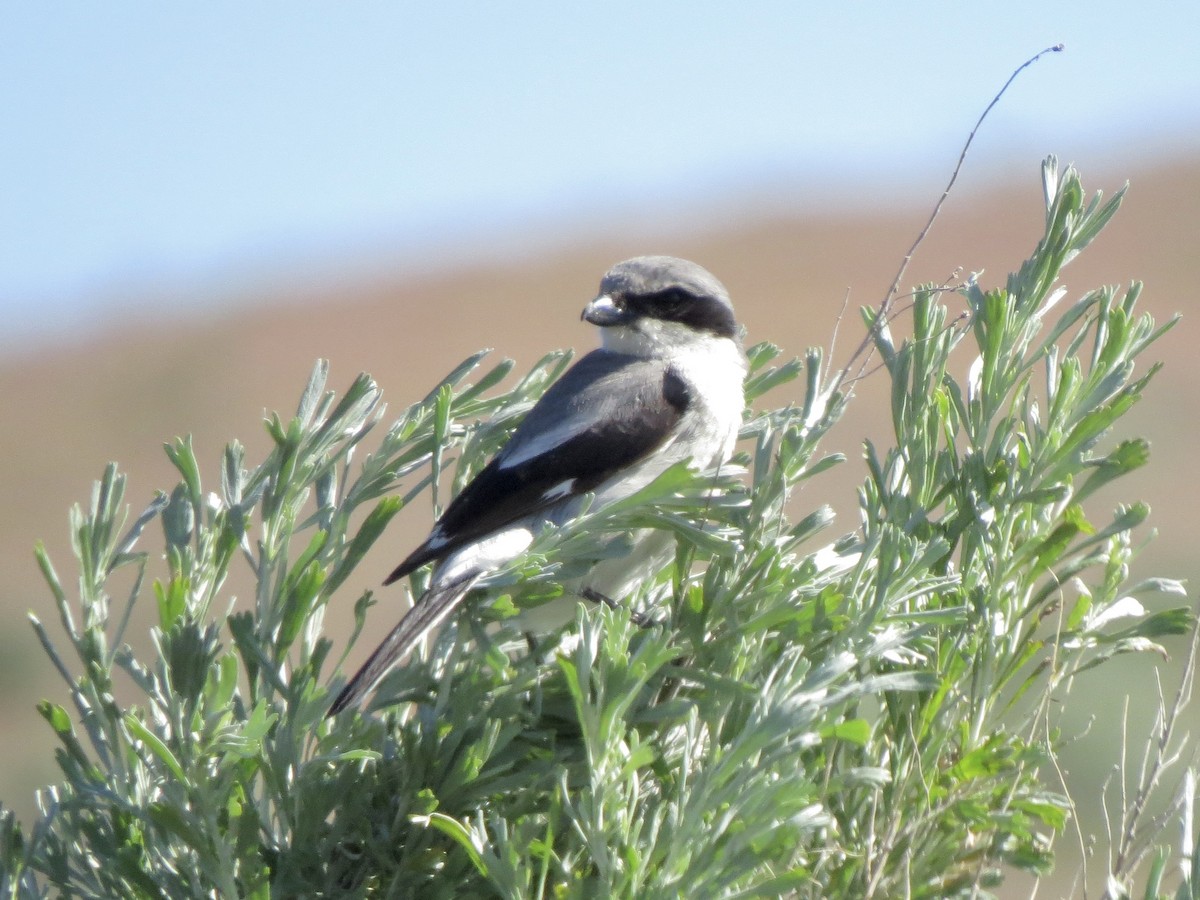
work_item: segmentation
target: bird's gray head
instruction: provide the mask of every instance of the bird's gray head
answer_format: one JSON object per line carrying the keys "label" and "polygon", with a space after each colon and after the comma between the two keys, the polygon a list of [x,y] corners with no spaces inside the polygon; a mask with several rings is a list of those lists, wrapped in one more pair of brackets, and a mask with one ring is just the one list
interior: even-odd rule
{"label": "bird's gray head", "polygon": [[618,263],[605,274],[600,285],[600,294],[583,310],[582,319],[603,328],[619,326],[651,336],[654,329],[689,332],[698,337],[737,338],[737,326],[731,302],[724,286],[704,268],[687,260],[665,256],[640,256]]}

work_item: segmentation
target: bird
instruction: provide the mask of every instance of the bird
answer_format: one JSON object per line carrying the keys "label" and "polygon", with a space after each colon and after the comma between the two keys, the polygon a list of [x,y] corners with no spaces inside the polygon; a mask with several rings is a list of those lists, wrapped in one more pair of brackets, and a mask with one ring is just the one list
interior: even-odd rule
{"label": "bird", "polygon": [[[747,361],[741,346],[741,333],[726,287],[699,264],[669,256],[640,256],[617,263],[601,278],[598,295],[582,310],[581,319],[600,329],[600,346],[578,359],[536,402],[501,449],[449,503],[427,537],[383,582],[389,585],[430,563],[436,563],[427,589],[340,692],[327,715],[358,705],[424,635],[443,621],[479,580],[525,552],[541,528],[566,523],[581,511],[590,493],[592,510],[632,495],[678,462],[703,471],[722,465],[732,454],[742,422]],[[671,558],[671,535],[646,529],[635,535],[629,556],[602,559],[580,580],[579,595],[612,602]]]}

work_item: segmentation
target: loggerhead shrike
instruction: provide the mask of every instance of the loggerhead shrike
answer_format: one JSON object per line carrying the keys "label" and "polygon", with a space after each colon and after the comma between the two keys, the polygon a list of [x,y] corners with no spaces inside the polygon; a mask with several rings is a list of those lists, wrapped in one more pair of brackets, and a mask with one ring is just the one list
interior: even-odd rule
{"label": "loggerhead shrike", "polygon": [[[601,328],[602,346],[581,358],[540,398],[503,447],[447,507],[427,539],[402,562],[383,583],[390,584],[428,563],[437,562],[429,587],[338,695],[329,715],[359,703],[414,644],[453,610],[479,579],[527,550],[540,526],[564,523],[579,513],[584,495],[591,491],[597,507],[632,495],[677,462],[687,461],[699,471],[721,465],[732,452],[742,420],[746,364],[730,299],[722,283],[697,264],[666,256],[642,256],[619,263],[602,278],[599,295],[583,310],[582,319]],[[648,531],[636,535],[630,556],[601,560],[582,581],[582,595],[617,598],[660,567],[671,550],[670,534]]]}

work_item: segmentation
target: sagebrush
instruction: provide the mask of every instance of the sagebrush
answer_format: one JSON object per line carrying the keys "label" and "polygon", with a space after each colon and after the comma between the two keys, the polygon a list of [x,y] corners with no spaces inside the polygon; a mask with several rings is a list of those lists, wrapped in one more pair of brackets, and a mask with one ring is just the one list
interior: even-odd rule
{"label": "sagebrush", "polygon": [[[1045,163],[1046,232],[1027,262],[1002,285],[921,286],[912,293],[905,340],[869,310],[865,321],[891,383],[893,446],[867,445],[856,529],[827,537],[833,513],[789,503],[797,486],[843,460],[818,448],[850,398],[836,391],[821,352],[786,362],[770,343],[753,346],[741,449],[731,465],[699,476],[676,467],[638,495],[542,535],[526,555],[487,579],[469,607],[383,682],[372,711],[324,719],[346,654],[322,635],[326,606],[353,604],[359,629],[395,621],[394,600],[346,596],[345,583],[399,510],[430,492],[436,505],[486,461],[570,357],[551,353],[507,389],[510,361],[480,373],[484,355],[467,360],[377,437],[384,416],[379,387],[364,374],[340,398],[326,391],[327,366],[318,363],[294,416],[267,422],[275,449],[256,465],[231,443],[210,493],[186,438],[167,447],[182,480],[128,523],[121,475],[110,465],[86,507],[71,512],[79,579],[65,583],[39,550],[66,644],[34,620],[35,633],[67,684],[69,700],[38,707],[59,738],[60,782],[39,792],[40,818],[24,827],[0,810],[0,885],[7,896],[188,897],[939,897],[984,895],[1013,870],[1047,873],[1072,805],[1050,774],[1060,738],[1054,723],[1077,674],[1122,653],[1158,650],[1161,636],[1188,632],[1193,623],[1178,581],[1129,575],[1145,505],[1131,502],[1102,517],[1093,494],[1148,461],[1146,442],[1120,432],[1122,414],[1147,390],[1156,367],[1139,359],[1163,330],[1137,309],[1140,286],[1099,289],[1069,300],[1056,285],[1061,269],[1097,235],[1121,201],[1086,197],[1075,170]],[[634,625],[628,612],[580,605],[573,622],[550,634],[524,634],[520,610],[556,598],[561,581],[594,561],[598,534],[651,526],[676,535],[676,561],[628,602],[655,610],[655,625]],[[1109,893],[1127,891],[1143,858],[1145,896],[1161,896],[1176,837],[1133,818],[1128,845],[1109,859]],[[139,659],[123,640],[132,607],[151,595],[157,604],[153,655]],[[233,567],[250,567],[257,591],[233,603],[225,582]],[[1193,896],[1196,854],[1185,844],[1177,896]],[[771,408],[780,387],[800,383],[800,402]],[[110,596],[115,572],[134,572],[128,595]],[[1179,740],[1169,729],[1158,762],[1170,762]]]}

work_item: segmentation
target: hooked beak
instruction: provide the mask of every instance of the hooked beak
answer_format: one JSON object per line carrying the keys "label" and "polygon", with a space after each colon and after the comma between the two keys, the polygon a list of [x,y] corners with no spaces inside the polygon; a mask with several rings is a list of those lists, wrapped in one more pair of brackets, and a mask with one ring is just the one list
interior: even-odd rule
{"label": "hooked beak", "polygon": [[583,320],[600,327],[606,327],[621,324],[627,321],[627,313],[615,303],[609,295],[603,294],[594,299],[583,311],[581,316]]}

